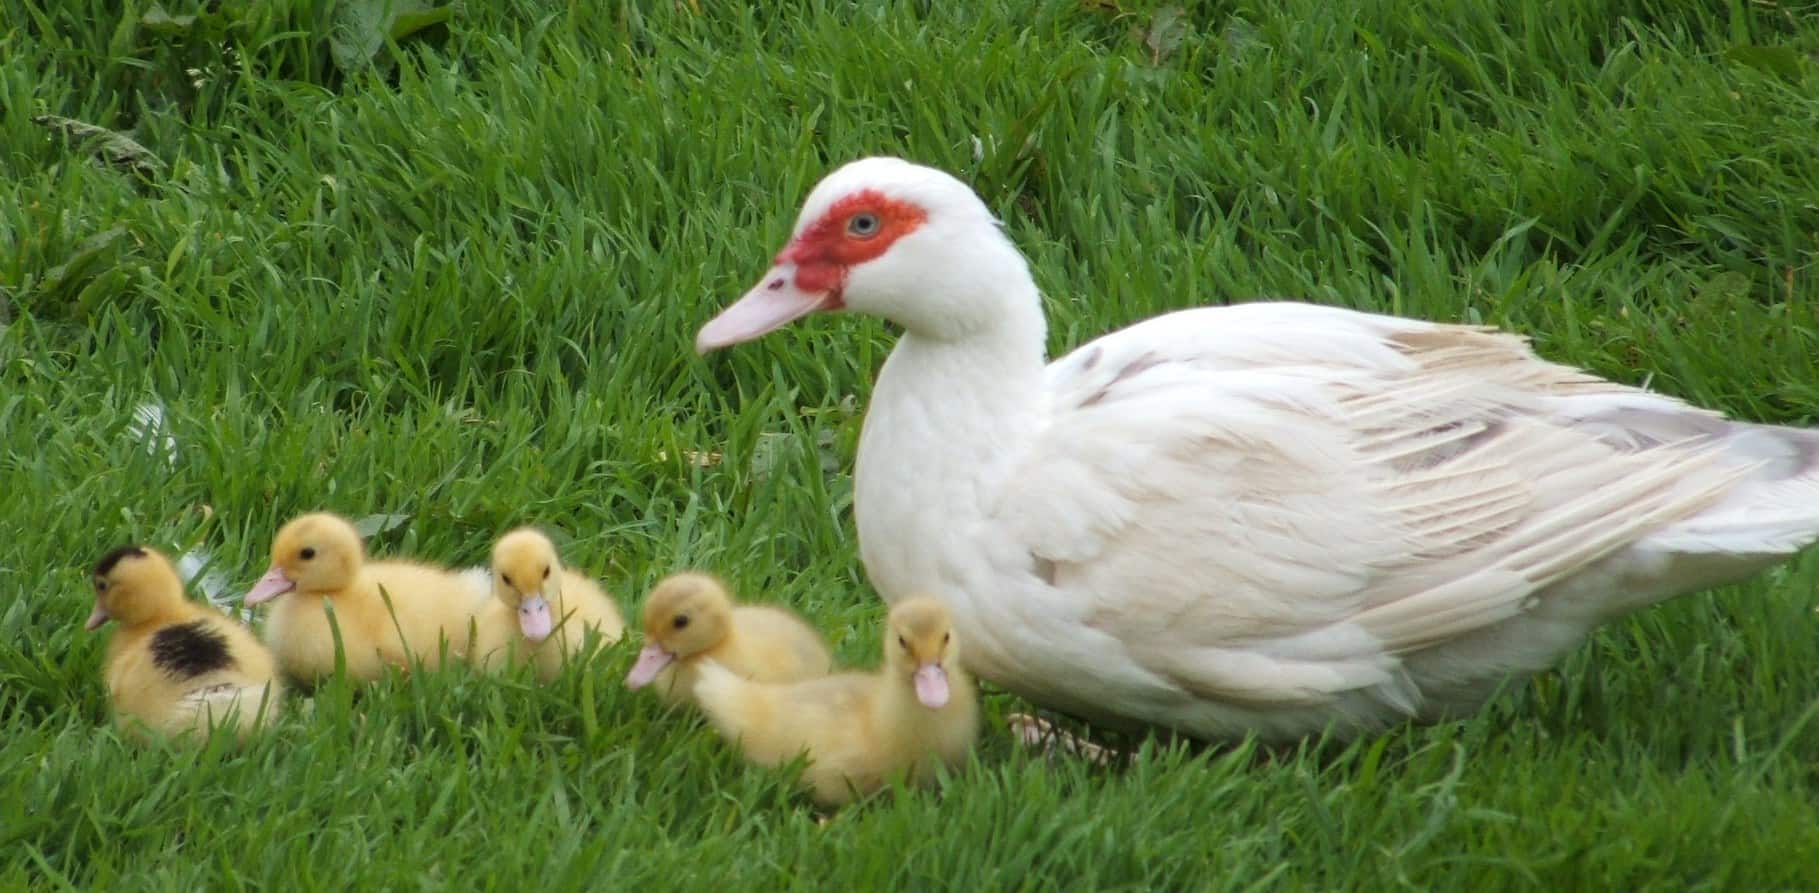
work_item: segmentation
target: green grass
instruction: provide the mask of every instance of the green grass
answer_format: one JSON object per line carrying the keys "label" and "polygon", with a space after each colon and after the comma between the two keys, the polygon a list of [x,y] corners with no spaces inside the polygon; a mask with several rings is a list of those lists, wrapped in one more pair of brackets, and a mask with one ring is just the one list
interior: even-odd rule
{"label": "green grass", "polygon": [[[979,757],[937,791],[880,798],[825,824],[783,775],[747,770],[698,722],[619,687],[635,642],[546,687],[452,671],[357,690],[335,683],[246,749],[133,749],[108,730],[99,636],[83,634],[89,562],[120,541],[212,548],[239,588],[257,579],[276,526],[306,509],[409,514],[373,550],[476,563],[506,527],[528,521],[558,530],[572,562],[600,573],[629,609],[661,574],[701,566],[812,616],[848,662],[872,662],[880,606],[855,557],[850,464],[869,384],[891,341],[877,322],[823,319],[702,360],[691,351],[693,331],[765,269],[815,178],[861,154],[898,153],[959,172],[1003,215],[1048,296],[1055,350],[1170,308],[1272,295],[1504,326],[1532,335],[1544,354],[1757,420],[1812,424],[1819,415],[1819,9],[1795,2],[1231,2],[1198,4],[1177,20],[1136,2],[812,3],[743,11],[735,3],[467,4],[445,25],[404,36],[366,68],[334,53],[369,3],[225,2],[186,31],[138,25],[145,5],[76,0],[0,0],[0,591],[0,888],[192,889],[198,886],[650,888],[1430,889],[1819,889],[1819,561],[1809,557],[1747,584],[1671,603],[1605,629],[1556,672],[1519,684],[1471,720],[1273,754],[1150,743],[1127,770],[1048,761],[1011,746],[1000,720],[1020,704],[994,692]],[[145,176],[107,167],[31,121],[46,112],[130,132],[163,163]],[[164,400],[181,451],[172,465],[128,434],[134,405]],[[724,453],[704,469],[687,452]]]}

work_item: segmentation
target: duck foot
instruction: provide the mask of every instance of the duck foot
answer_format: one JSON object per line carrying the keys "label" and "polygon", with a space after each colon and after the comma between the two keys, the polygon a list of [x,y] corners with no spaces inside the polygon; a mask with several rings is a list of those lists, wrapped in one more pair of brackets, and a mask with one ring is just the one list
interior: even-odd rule
{"label": "duck foot", "polygon": [[1081,735],[1069,731],[1037,715],[1024,713],[1013,713],[1006,717],[1007,725],[1021,745],[1045,750],[1050,756],[1065,754],[1077,756],[1097,765],[1108,765],[1127,756],[1123,751],[1096,743]]}

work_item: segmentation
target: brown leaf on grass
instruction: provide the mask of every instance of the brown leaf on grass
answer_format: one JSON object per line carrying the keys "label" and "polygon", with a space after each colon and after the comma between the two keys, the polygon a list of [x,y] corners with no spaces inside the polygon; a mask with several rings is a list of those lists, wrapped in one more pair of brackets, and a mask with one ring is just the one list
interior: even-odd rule
{"label": "brown leaf on grass", "polygon": [[199,16],[192,14],[173,15],[158,4],[153,4],[141,17],[140,26],[157,33],[179,34],[187,32],[196,24]]}
{"label": "brown leaf on grass", "polygon": [[454,5],[436,6],[429,0],[350,0],[339,5],[336,12],[336,24],[329,41],[331,58],[342,71],[351,73],[370,67],[388,42],[398,43],[433,26],[446,24],[457,13]]}
{"label": "brown leaf on grass", "polygon": [[363,538],[368,539],[397,528],[408,522],[412,518],[410,514],[388,513],[374,513],[361,518],[353,522],[357,533]]}
{"label": "brown leaf on grass", "polygon": [[1791,47],[1775,46],[1739,45],[1727,49],[1722,55],[1729,61],[1779,78],[1789,84],[1799,84],[1804,78],[1801,54]]}
{"label": "brown leaf on grass", "polygon": [[[723,454],[717,451],[709,452],[694,450],[683,450],[682,457],[685,462],[698,468],[709,468],[719,465],[723,459]],[[666,462],[670,460],[669,452],[660,450],[657,454],[658,461]]]}
{"label": "brown leaf on grass", "polygon": [[27,306],[65,306],[75,318],[83,318],[89,310],[82,298],[97,278],[115,268],[118,254],[129,240],[125,225],[118,225],[86,237],[72,249],[62,262],[46,271],[27,288]]}
{"label": "brown leaf on grass", "polygon": [[1725,271],[1717,274],[1707,279],[1699,285],[1694,299],[1706,302],[1724,303],[1749,300],[1752,289],[1752,284],[1746,275],[1733,271]]}
{"label": "brown leaf on grass", "polygon": [[149,177],[161,171],[165,165],[149,149],[122,133],[66,117],[46,114],[32,117],[33,122],[59,133],[71,141],[92,142],[97,159],[109,165]]}
{"label": "brown leaf on grass", "polygon": [[1188,24],[1185,20],[1185,8],[1178,6],[1167,6],[1156,11],[1147,27],[1135,29],[1135,35],[1150,52],[1150,60],[1153,65],[1159,64],[1180,46],[1188,33]]}

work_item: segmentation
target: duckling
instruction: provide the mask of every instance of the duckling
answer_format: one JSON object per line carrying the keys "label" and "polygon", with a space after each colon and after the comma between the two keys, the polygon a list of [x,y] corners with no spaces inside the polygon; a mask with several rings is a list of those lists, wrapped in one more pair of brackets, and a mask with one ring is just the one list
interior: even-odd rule
{"label": "duckling", "polygon": [[493,600],[477,618],[473,652],[481,666],[496,667],[514,653],[536,665],[539,678],[546,683],[557,675],[565,661],[582,655],[588,629],[596,631],[600,645],[616,642],[623,636],[624,622],[618,607],[594,580],[563,566],[552,541],[542,532],[525,526],[501,536],[493,548],[490,583]]}
{"label": "duckling", "polygon": [[847,673],[783,685],[749,681],[709,661],[700,668],[694,697],[720,735],[740,745],[747,759],[761,766],[778,766],[806,752],[810,762],[803,777],[817,803],[833,807],[883,787],[891,776],[902,771],[910,783],[924,786],[933,781],[938,764],[954,765],[964,758],[979,730],[979,708],[973,684],[958,661],[959,648],[947,606],[935,598],[924,596],[899,601],[888,616],[882,670],[873,674]]}
{"label": "duckling", "polygon": [[765,682],[790,682],[828,674],[832,660],[818,632],[795,614],[775,606],[735,605],[722,583],[711,575],[687,571],[664,579],[649,594],[642,612],[646,643],[625,681],[628,688],[637,689],[656,681],[658,693],[670,704],[686,701],[695,684],[697,666],[707,658],[739,676]]}
{"label": "duckling", "polygon": [[143,546],[126,546],[111,551],[98,562],[91,577],[97,604],[85,627],[93,632],[111,620],[120,625],[108,644],[104,676],[118,727],[133,737],[204,735],[210,726],[231,723],[241,741],[264,718],[276,715],[283,692],[273,657],[249,630],[212,607],[186,599],[177,571],[165,555]]}
{"label": "duckling", "polygon": [[440,665],[444,639],[450,656],[463,656],[470,645],[470,622],[489,594],[480,581],[439,567],[411,561],[367,561],[361,537],[350,522],[332,513],[312,513],[295,518],[279,530],[272,547],[272,567],[243,600],[252,606],[286,595],[271,609],[263,634],[287,674],[310,683],[333,673],[336,653],[328,608],[332,606],[349,677],[369,681],[379,678],[387,665],[408,667],[413,657],[432,670]]}

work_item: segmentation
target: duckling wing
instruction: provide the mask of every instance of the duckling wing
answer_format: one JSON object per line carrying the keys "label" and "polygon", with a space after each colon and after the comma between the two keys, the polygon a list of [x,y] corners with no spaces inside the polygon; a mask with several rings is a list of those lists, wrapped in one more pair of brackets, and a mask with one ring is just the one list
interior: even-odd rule
{"label": "duckling wing", "polygon": [[562,595],[566,608],[573,612],[572,621],[583,627],[590,627],[596,630],[604,642],[615,642],[623,636],[624,622],[617,604],[596,581],[578,572],[564,569]]}
{"label": "duckling wing", "polygon": [[812,755],[844,752],[867,725],[871,677],[852,674],[788,683],[762,683],[744,679],[709,659],[701,662],[694,695],[697,703],[723,737],[740,743],[751,760],[768,766],[785,762],[808,750]]}
{"label": "duckling wing", "polygon": [[280,691],[276,683],[219,683],[194,690],[186,694],[178,703],[193,719],[193,727],[200,729],[210,724],[220,724],[232,719],[240,726],[247,726],[258,717],[275,713],[279,705]]}

